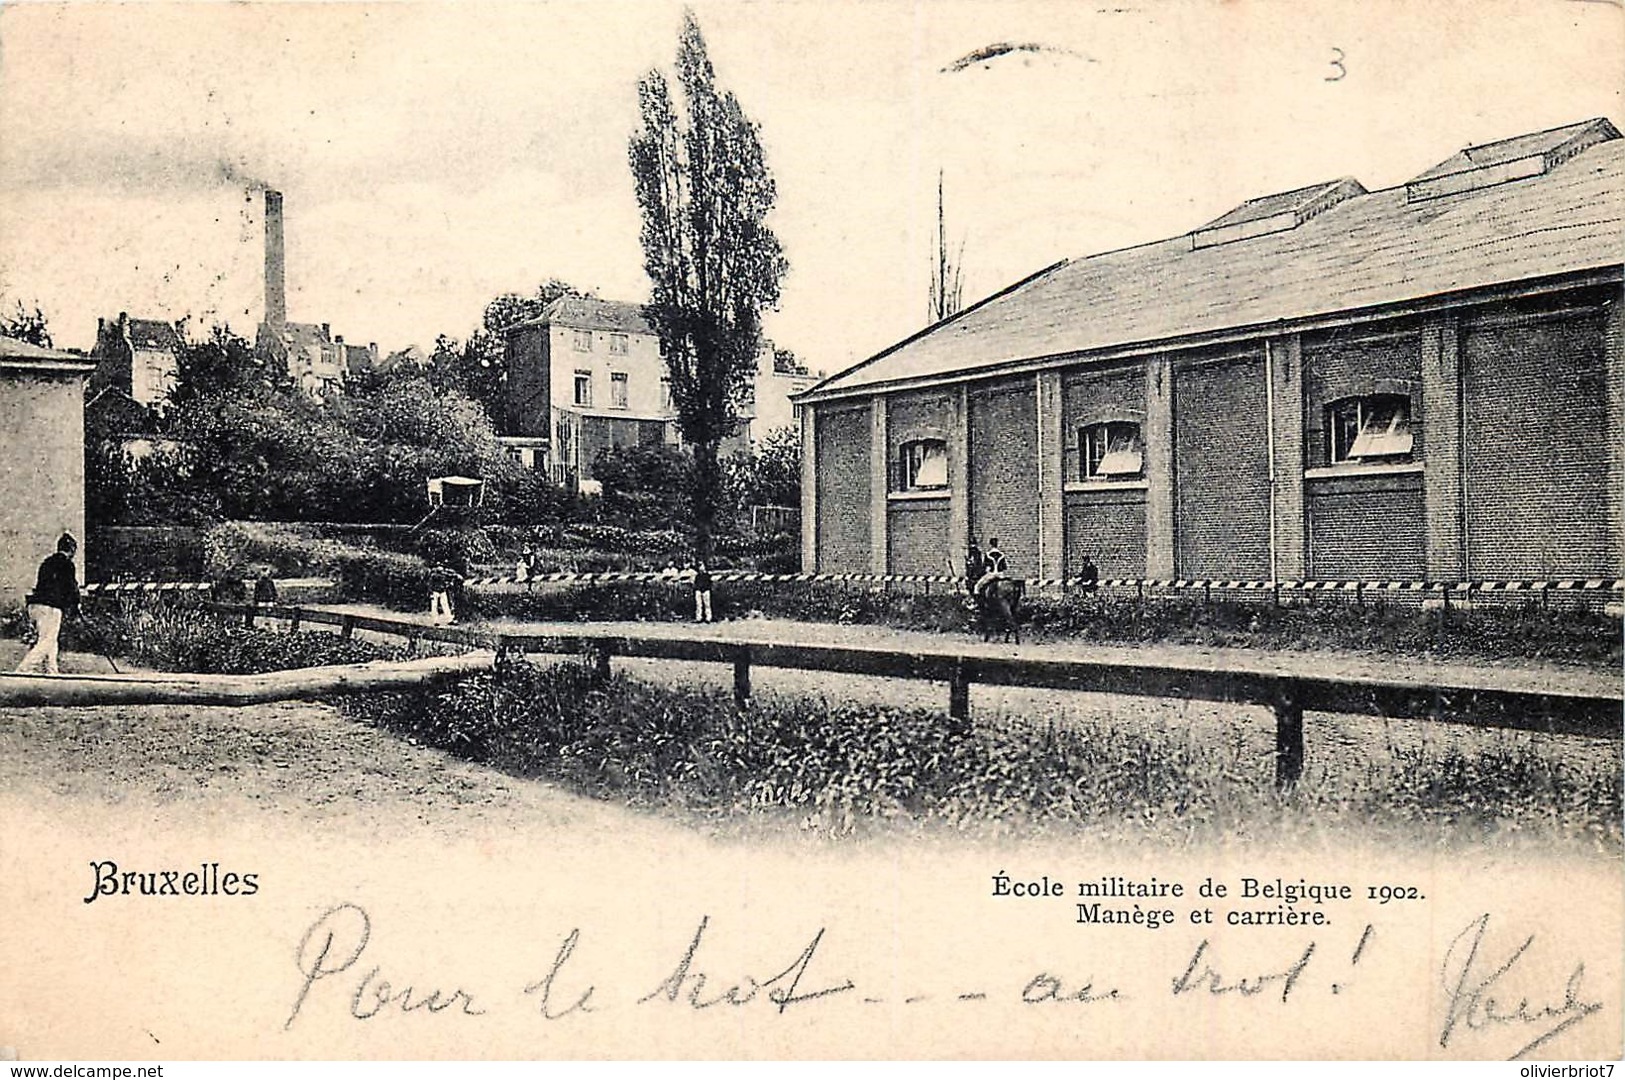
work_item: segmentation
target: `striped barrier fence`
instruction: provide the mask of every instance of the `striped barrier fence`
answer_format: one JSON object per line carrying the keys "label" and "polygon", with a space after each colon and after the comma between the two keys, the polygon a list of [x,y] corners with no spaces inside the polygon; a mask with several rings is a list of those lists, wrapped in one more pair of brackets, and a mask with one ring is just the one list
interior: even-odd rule
{"label": "striped barrier fence", "polygon": [[[1367,594],[1415,594],[1458,597],[1529,594],[1543,597],[1548,594],[1625,593],[1625,579],[1600,578],[1442,581],[1386,580],[1145,579],[1111,578],[1026,578],[1027,588],[1046,591],[1135,590],[1140,596],[1161,591],[1186,592],[1201,590],[1208,599],[1213,591],[1273,593],[1276,598],[1298,594],[1352,594],[1358,599]],[[715,583],[841,584],[885,586],[896,585],[945,585],[962,591],[967,585],[962,576],[918,574],[832,573],[772,573],[724,570],[711,574]],[[523,578],[515,576],[478,576],[464,579],[464,587],[481,588],[542,584],[594,585],[628,583],[688,585],[692,576],[664,572],[604,571],[545,573]],[[214,587],[210,582],[91,582],[82,590],[91,596],[104,595],[183,593],[210,593]]]}
{"label": "striped barrier fence", "polygon": [[92,582],[84,586],[82,591],[91,595],[104,594],[183,592],[210,592],[214,586],[208,582],[150,582]]}
{"label": "striped barrier fence", "polygon": [[[1557,591],[1625,591],[1625,579],[1479,580],[1470,581],[1199,579],[1025,578],[1028,587],[1074,589],[1092,586],[1117,588],[1315,591],[1528,592]],[[948,584],[963,587],[966,579],[960,576],[914,574],[830,573],[766,573],[750,571],[712,571],[713,582],[846,583],[869,584]],[[464,579],[465,586],[484,586],[550,583],[596,584],[636,582],[681,585],[692,581],[692,575],[657,572],[606,571],[544,573],[522,578],[514,576],[483,576]]]}

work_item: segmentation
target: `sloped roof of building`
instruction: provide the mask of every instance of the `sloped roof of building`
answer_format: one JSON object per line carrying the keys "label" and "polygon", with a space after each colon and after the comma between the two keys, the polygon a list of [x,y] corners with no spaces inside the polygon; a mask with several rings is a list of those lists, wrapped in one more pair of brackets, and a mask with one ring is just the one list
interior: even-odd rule
{"label": "sloped roof of building", "polygon": [[1207,337],[1419,300],[1443,294],[1621,265],[1625,244],[1625,140],[1611,136],[1537,176],[1423,201],[1409,202],[1405,185],[1349,197],[1290,229],[1204,247],[1194,245],[1192,234],[1056,264],[816,385],[805,394],[809,401],[900,383],[983,374],[1036,361],[1198,341]]}
{"label": "sloped roof of building", "polygon": [[32,366],[51,367],[69,365],[89,371],[95,367],[95,362],[79,354],[37,345],[17,338],[0,335],[0,362],[9,366],[28,367]]}
{"label": "sloped roof of building", "polygon": [[579,329],[591,329],[640,334],[653,334],[653,330],[643,317],[641,304],[587,297],[566,296],[553,300],[540,317],[515,324],[509,330],[524,326],[551,325]]}
{"label": "sloped roof of building", "polygon": [[289,345],[320,345],[332,343],[329,324],[314,324],[288,321],[283,325],[281,337]]}
{"label": "sloped roof of building", "polygon": [[128,322],[128,335],[130,343],[133,348],[142,350],[173,351],[182,344],[174,325],[160,320],[130,318]]}

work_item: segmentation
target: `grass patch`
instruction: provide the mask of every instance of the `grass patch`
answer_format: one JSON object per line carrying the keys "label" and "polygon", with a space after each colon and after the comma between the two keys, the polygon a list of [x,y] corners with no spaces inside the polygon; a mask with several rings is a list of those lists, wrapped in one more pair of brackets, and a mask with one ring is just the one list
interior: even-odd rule
{"label": "grass patch", "polygon": [[1110,715],[1058,724],[1003,718],[955,736],[942,712],[872,704],[766,700],[740,709],[725,692],[658,686],[620,675],[600,681],[586,665],[509,663],[496,673],[471,677],[436,693],[379,695],[346,703],[360,717],[413,739],[520,776],[552,780],[580,793],[702,821],[785,823],[838,836],[900,826],[1025,833],[1052,829],[1132,835],[1175,844],[1247,836],[1296,837],[1346,823],[1429,844],[1442,835],[1469,842],[1520,831],[1619,852],[1620,784],[1617,772],[1589,773],[1511,736],[1487,754],[1454,748],[1392,751],[1390,764],[1313,780],[1284,795],[1274,789],[1269,760],[1237,739],[1203,741],[1186,729],[1114,723]]}

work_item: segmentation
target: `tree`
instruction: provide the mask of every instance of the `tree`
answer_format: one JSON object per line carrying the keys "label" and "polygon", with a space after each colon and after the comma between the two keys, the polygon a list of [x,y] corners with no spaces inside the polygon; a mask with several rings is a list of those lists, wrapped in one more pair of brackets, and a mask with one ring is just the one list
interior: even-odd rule
{"label": "tree", "polygon": [[655,69],[639,83],[641,129],[631,138],[629,157],[643,219],[641,240],[652,288],[645,315],[657,336],[669,377],[678,426],[695,455],[693,502],[696,553],[709,559],[722,485],[717,445],[735,429],[740,403],[753,377],[760,340],[762,310],[776,305],[787,264],[779,242],[765,222],[777,196],[755,124],[747,118],[733,93],[719,93],[705,44],[692,11],[685,11],[675,64],[681,99],[675,100],[664,74]]}
{"label": "tree", "polygon": [[176,353],[176,378],[169,395],[170,406],[180,406],[221,395],[256,398],[290,389],[292,381],[284,365],[268,358],[245,339],[231,332],[229,327],[214,326],[206,339],[200,342],[188,341],[184,322],[176,325],[177,339],[182,343]]}
{"label": "tree", "polygon": [[15,304],[15,314],[0,317],[0,335],[15,338],[41,347],[50,348],[53,344],[52,338],[49,332],[47,317],[37,305],[30,312],[19,299]]}
{"label": "tree", "polygon": [[730,460],[731,486],[736,493],[743,511],[751,506],[777,506],[800,507],[802,444],[800,431],[792,427],[781,427],[769,433],[753,450],[736,452]]}
{"label": "tree", "polygon": [[957,313],[962,307],[962,284],[961,275],[964,244],[962,240],[957,257],[949,255],[945,225],[943,191],[943,174],[939,169],[936,246],[929,293],[929,318],[931,323],[939,322]]}

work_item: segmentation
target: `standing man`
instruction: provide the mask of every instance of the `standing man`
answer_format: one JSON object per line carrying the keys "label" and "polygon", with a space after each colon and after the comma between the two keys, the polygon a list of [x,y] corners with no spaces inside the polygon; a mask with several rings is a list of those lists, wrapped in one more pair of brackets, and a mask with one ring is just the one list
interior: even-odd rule
{"label": "standing man", "polygon": [[709,623],[714,621],[712,611],[712,578],[705,563],[701,561],[697,565],[694,578],[695,621]]}
{"label": "standing man", "polygon": [[431,622],[440,625],[451,624],[455,618],[450,595],[451,591],[455,586],[457,579],[455,572],[443,565],[438,564],[429,571],[430,609]]}
{"label": "standing man", "polygon": [[58,539],[56,552],[45,559],[40,565],[35,588],[26,598],[27,610],[37,633],[37,641],[18,665],[17,672],[36,669],[48,674],[58,674],[58,650],[61,625],[65,616],[77,616],[79,609],[79,593],[73,559],[77,549],[77,542],[71,534],[65,533]]}
{"label": "standing man", "polygon": [[253,594],[253,600],[255,605],[274,605],[277,601],[277,590],[269,567],[264,567],[256,581]]}

